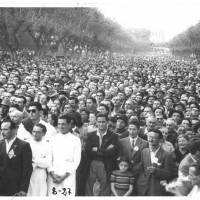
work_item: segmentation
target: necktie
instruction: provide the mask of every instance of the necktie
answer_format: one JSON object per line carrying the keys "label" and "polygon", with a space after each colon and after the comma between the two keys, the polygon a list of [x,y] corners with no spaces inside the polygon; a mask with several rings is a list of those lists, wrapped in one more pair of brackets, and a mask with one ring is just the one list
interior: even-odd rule
{"label": "necktie", "polygon": [[132,149],[134,149],[134,140],[132,140]]}

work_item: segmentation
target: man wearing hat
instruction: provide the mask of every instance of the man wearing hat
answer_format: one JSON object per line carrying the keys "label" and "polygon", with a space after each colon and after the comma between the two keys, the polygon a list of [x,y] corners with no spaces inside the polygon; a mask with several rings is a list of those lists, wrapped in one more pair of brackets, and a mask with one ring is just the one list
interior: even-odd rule
{"label": "man wearing hat", "polygon": [[155,96],[156,94],[157,100],[159,100],[163,105],[164,102],[163,98],[165,94],[165,92],[163,90],[159,89],[156,91],[155,92]]}
{"label": "man wearing hat", "polygon": [[185,112],[185,105],[183,103],[179,102],[175,104],[174,103],[173,107],[175,110],[179,110],[180,111]]}
{"label": "man wearing hat", "polygon": [[116,132],[119,136],[119,139],[121,139],[129,136],[129,134],[127,130],[128,123],[128,119],[127,115],[123,114],[119,114],[116,116],[117,118]]}
{"label": "man wearing hat", "polygon": [[0,126],[1,124],[4,120],[10,119],[9,115],[8,117],[8,113],[10,105],[10,104],[9,100],[3,100],[0,105]]}

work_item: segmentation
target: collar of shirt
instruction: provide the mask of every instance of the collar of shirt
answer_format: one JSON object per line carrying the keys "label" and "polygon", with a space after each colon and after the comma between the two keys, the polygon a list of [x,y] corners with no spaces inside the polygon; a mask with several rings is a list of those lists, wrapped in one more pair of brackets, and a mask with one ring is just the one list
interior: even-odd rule
{"label": "collar of shirt", "polygon": [[155,155],[156,155],[159,149],[160,149],[160,145],[159,147],[156,151],[152,151],[150,148],[150,152]]}
{"label": "collar of shirt", "polygon": [[129,136],[131,145],[132,145],[132,141],[134,141],[134,147],[138,138],[138,136],[134,139]]}
{"label": "collar of shirt", "polygon": [[6,152],[9,153],[7,152],[11,149],[10,148],[14,142],[16,138],[17,137],[14,138],[8,142],[7,138],[5,141],[6,145]]}

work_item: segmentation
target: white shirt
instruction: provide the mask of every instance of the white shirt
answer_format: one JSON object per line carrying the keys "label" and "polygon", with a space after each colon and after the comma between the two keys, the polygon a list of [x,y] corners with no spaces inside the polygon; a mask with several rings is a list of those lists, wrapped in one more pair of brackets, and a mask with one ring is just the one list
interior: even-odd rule
{"label": "white shirt", "polygon": [[5,141],[6,143],[6,152],[8,153],[10,149],[10,148],[14,142],[16,138],[15,136],[13,139],[8,142],[7,138]]}
{"label": "white shirt", "polygon": [[158,158],[156,156],[157,153],[160,148],[160,147],[154,152],[151,150],[150,149],[151,160],[152,165],[153,163],[158,164]]}
{"label": "white shirt", "polygon": [[[27,131],[22,123],[19,126],[17,133],[17,137],[22,140],[27,140],[33,137],[31,133]],[[57,132],[55,128],[50,124],[49,124],[44,121],[40,119],[39,123],[41,123],[46,126],[47,130],[46,135],[44,137],[46,141],[49,141],[51,137],[55,135],[56,133],[57,135]]]}
{"label": "white shirt", "polygon": [[107,130],[102,136],[102,138],[98,130],[97,131],[97,136],[99,136],[99,147],[101,147],[102,141],[103,136],[107,134]]}
{"label": "white shirt", "polygon": [[132,148],[132,143],[134,140],[134,147],[138,138],[138,136],[134,139],[129,136],[131,145]]}

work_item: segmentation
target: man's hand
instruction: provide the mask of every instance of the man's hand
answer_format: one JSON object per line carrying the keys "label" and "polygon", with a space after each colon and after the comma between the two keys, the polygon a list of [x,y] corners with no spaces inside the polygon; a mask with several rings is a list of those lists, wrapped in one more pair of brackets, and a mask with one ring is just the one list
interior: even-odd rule
{"label": "man's hand", "polygon": [[93,147],[92,150],[93,151],[97,152],[98,148],[97,147]]}
{"label": "man's hand", "polygon": [[115,145],[111,144],[106,148],[109,149],[110,149],[114,147],[114,146]]}
{"label": "man's hand", "polygon": [[50,173],[51,178],[52,176],[53,182],[54,182],[58,181],[57,177],[59,176],[57,175],[52,171]]}
{"label": "man's hand", "polygon": [[60,184],[61,183],[71,174],[67,173],[61,176],[54,174],[55,179],[54,180],[53,182],[56,183]]}
{"label": "man's hand", "polygon": [[18,196],[27,196],[27,193],[23,191],[20,191],[18,194]]}
{"label": "man's hand", "polygon": [[148,168],[147,166],[147,170],[151,173],[154,173],[156,168],[155,166],[150,166]]}

